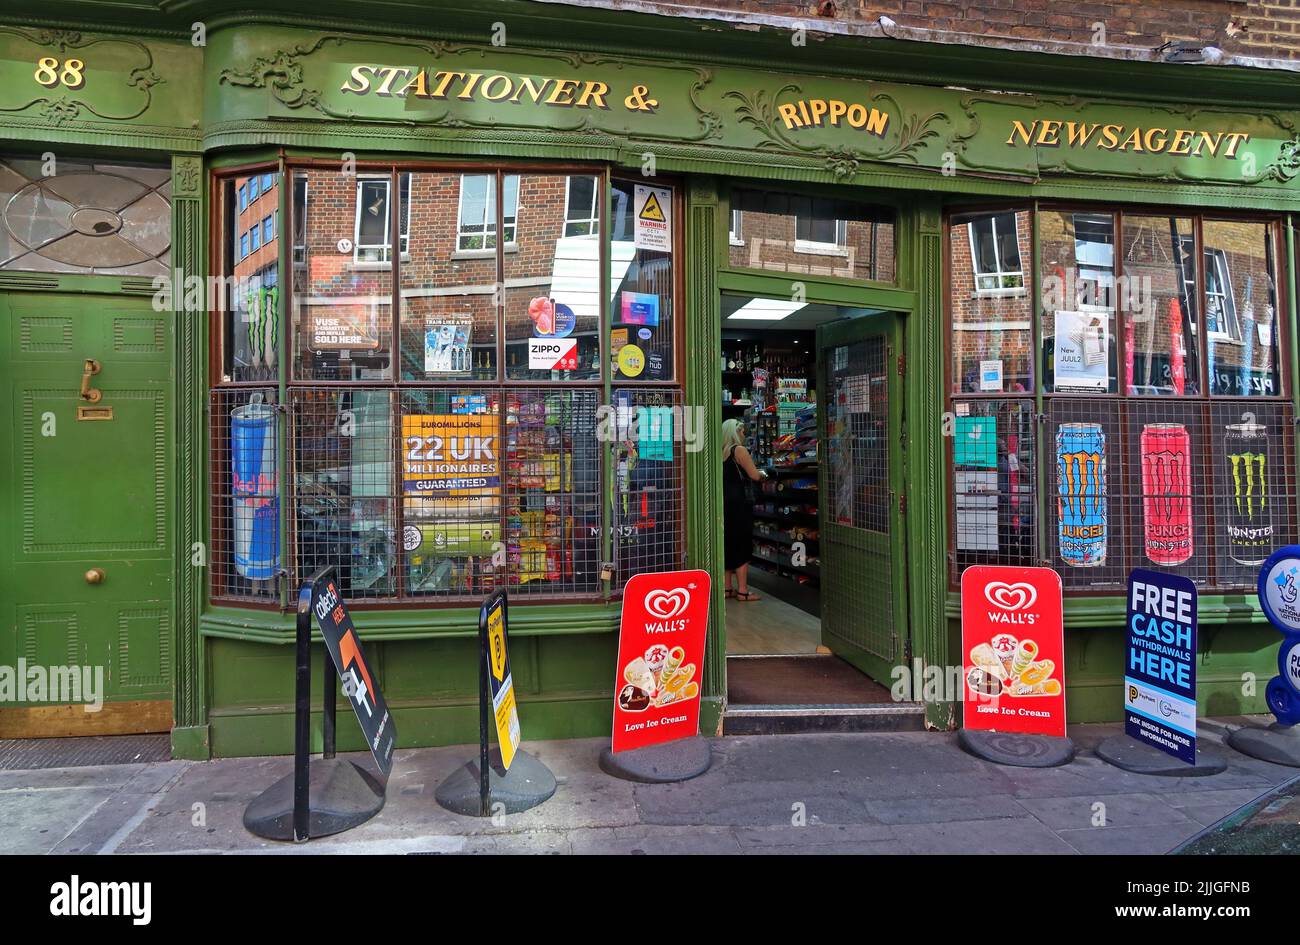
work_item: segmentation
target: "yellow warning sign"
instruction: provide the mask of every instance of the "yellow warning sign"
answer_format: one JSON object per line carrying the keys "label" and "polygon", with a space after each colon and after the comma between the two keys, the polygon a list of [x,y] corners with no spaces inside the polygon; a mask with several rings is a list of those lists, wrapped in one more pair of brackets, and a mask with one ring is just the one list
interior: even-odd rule
{"label": "yellow warning sign", "polygon": [[488,630],[490,661],[491,670],[493,675],[499,682],[504,680],[508,665],[502,608],[498,606],[491,611],[488,618]]}
{"label": "yellow warning sign", "polygon": [[665,222],[665,216],[662,210],[658,199],[654,191],[649,191],[643,207],[639,215],[639,219],[660,222]]}

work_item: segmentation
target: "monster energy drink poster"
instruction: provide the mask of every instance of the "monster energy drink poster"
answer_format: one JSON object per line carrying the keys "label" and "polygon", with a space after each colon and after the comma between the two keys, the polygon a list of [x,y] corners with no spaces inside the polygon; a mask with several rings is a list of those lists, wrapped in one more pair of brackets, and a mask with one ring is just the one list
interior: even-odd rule
{"label": "monster energy drink poster", "polygon": [[1227,507],[1225,521],[1227,554],[1234,563],[1255,567],[1262,563],[1273,550],[1274,529],[1271,505],[1269,439],[1267,426],[1252,419],[1247,422],[1229,424],[1225,426],[1224,447]]}

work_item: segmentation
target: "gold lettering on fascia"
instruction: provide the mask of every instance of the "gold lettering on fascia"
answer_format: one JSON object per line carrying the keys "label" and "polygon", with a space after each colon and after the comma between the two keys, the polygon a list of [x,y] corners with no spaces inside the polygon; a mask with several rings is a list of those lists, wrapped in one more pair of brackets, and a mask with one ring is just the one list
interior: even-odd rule
{"label": "gold lettering on fascia", "polygon": [[838,127],[845,126],[880,137],[884,137],[891,118],[888,113],[859,103],[833,99],[817,99],[801,99],[799,101],[777,105],[778,116],[788,130],[797,130],[812,127]]}
{"label": "gold lettering on fascia", "polygon": [[1241,146],[1250,140],[1250,133],[1181,128],[1127,126],[1117,123],[1090,122],[1050,119],[1035,119],[1028,122],[1013,120],[1005,144],[1014,147],[1020,146],[1079,149],[1089,148],[1109,152],[1164,154],[1176,156],[1237,158]]}
{"label": "gold lettering on fascia", "polygon": [[355,65],[339,91],[359,95],[438,100],[482,101],[516,104],[529,103],[555,107],[600,109],[607,110],[610,87],[605,81],[523,76],[500,72],[459,71],[372,65]]}

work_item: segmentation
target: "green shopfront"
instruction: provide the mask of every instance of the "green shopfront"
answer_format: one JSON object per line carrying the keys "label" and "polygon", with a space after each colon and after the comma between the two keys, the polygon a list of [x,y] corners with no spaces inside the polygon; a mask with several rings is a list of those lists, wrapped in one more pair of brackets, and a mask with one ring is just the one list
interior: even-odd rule
{"label": "green shopfront", "polygon": [[[143,35],[128,21],[78,21],[52,1],[48,23],[0,23],[3,228],[0,247],[6,517],[0,527],[0,661],[106,665],[104,731],[170,731],[178,757],[280,753],[291,748],[293,600],[298,581],[334,565],[408,746],[472,741],[476,733],[477,601],[498,585],[509,588],[516,682],[527,739],[607,734],[621,586],[639,571],[722,567],[719,355],[726,298],[740,294],[866,312],[881,355],[869,381],[883,436],[872,476],[823,472],[822,489],[846,489],[874,513],[826,521],[822,590],[829,647],[888,687],[895,667],[960,665],[957,579],[968,564],[1050,565],[1066,585],[1067,691],[1072,722],[1119,718],[1124,581],[1129,568],[1153,565],[1190,576],[1201,586],[1201,712],[1262,712],[1275,639],[1253,601],[1253,561],[1297,536],[1294,210],[1300,208],[1300,102],[1266,71],[1081,60],[1000,50],[837,37],[804,49],[775,29],[721,35],[685,20],[518,2],[491,16],[455,8],[436,23],[400,2],[384,27],[269,1],[256,16],[215,1],[196,46],[189,11]],[[1172,423],[1187,436],[1190,520],[1172,537],[1152,531],[1144,506],[1145,430]],[[1060,532],[1059,478],[1097,473],[1060,444],[1079,423],[1104,439],[1107,518],[1082,541]],[[702,683],[705,731],[717,731],[726,708],[725,622],[718,579]],[[85,725],[63,706],[32,703],[0,710],[7,734],[69,734]],[[819,336],[824,401],[863,333],[851,318]],[[914,693],[933,728],[960,723],[951,692]],[[856,245],[853,220],[871,220],[870,246]],[[556,354],[538,348],[538,335],[564,338]]]}

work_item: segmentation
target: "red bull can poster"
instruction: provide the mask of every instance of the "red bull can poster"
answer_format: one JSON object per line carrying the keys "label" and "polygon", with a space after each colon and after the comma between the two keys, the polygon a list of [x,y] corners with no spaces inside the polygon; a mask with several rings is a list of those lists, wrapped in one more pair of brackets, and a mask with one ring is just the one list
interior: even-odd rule
{"label": "red bull can poster", "polygon": [[1190,438],[1185,425],[1173,423],[1144,424],[1140,440],[1140,452],[1144,522],[1144,544],[1146,557],[1153,563],[1161,565],[1179,565],[1189,560],[1193,554],[1192,505]]}
{"label": "red bull can poster", "polygon": [[250,402],[231,411],[231,444],[232,504],[235,571],[247,580],[267,580],[275,576],[279,568],[279,534],[276,418],[274,409],[263,401],[263,394],[251,395]]}
{"label": "red bull can poster", "polygon": [[1106,561],[1107,541],[1106,469],[1105,438],[1101,423],[1067,423],[1059,425],[1056,442],[1058,489],[1058,516],[1059,552],[1061,560],[1072,567],[1089,567],[1102,565]]}

